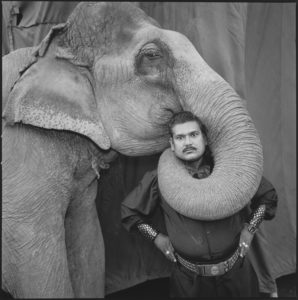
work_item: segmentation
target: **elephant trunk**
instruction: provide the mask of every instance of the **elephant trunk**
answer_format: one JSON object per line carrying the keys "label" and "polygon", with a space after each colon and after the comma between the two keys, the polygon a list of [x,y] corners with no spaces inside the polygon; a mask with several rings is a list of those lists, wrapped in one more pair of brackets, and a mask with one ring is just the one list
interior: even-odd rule
{"label": "elephant trunk", "polygon": [[[226,81],[217,74],[205,63],[196,76],[196,83],[192,81],[186,84],[181,102],[183,109],[191,111],[202,119],[208,130],[208,142],[214,158],[214,168],[210,176],[204,179],[198,180],[191,177],[181,161],[168,149],[161,155],[158,167],[158,176],[160,191],[164,198],[176,211],[190,218],[204,220],[212,220],[221,219],[232,215],[244,207],[254,195],[259,185],[263,170],[263,159],[262,148],[258,134],[246,109],[243,101]],[[177,81],[181,89],[183,79]]]}

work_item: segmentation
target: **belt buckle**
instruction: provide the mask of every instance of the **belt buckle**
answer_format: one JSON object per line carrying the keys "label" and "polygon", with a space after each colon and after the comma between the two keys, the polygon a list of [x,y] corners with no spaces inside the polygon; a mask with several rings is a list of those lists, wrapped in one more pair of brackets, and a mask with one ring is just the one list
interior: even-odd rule
{"label": "belt buckle", "polygon": [[219,273],[219,267],[216,265],[212,265],[210,269],[210,273],[214,276],[218,275]]}
{"label": "belt buckle", "polygon": [[201,265],[195,265],[196,272],[198,275],[205,276],[215,276],[219,274],[220,273],[220,269],[219,269],[218,265],[207,265],[209,266]]}

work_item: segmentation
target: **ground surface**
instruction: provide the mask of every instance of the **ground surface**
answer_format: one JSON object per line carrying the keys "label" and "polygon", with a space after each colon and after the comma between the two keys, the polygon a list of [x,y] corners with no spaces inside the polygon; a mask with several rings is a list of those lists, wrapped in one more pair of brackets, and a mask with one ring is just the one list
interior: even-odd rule
{"label": "ground surface", "polygon": [[[168,294],[168,279],[159,279],[157,280],[153,280],[143,283],[131,288],[115,293],[108,295],[106,299],[153,299],[166,299]],[[277,284],[278,288],[279,298],[296,298],[297,273],[289,275],[277,279]],[[13,299],[10,295],[5,293],[2,291],[0,295],[0,299]],[[262,298],[266,298],[266,295],[262,295]]]}
{"label": "ground surface", "polygon": [[[168,294],[168,286],[169,282],[168,279],[156,279],[158,280],[153,280],[143,283],[131,288],[115,293],[111,294],[106,297],[108,299],[155,299],[166,299]],[[277,279],[277,282],[279,298],[296,298],[297,273],[289,275]],[[268,295],[262,294],[262,298],[267,298]]]}
{"label": "ground surface", "polygon": [[281,277],[282,278],[277,279],[277,284],[280,298],[281,297],[297,297],[296,289],[297,287],[297,273],[293,274]]}

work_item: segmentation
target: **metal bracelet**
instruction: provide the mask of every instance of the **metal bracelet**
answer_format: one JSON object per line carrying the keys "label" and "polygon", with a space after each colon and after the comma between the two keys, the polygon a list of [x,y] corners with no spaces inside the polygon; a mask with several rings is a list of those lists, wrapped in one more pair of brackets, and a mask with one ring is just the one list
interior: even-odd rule
{"label": "metal bracelet", "polygon": [[140,223],[142,224],[138,224],[137,227],[141,234],[147,238],[152,241],[154,241],[154,240],[158,234],[158,232],[148,224],[144,223]]}
{"label": "metal bracelet", "polygon": [[253,234],[256,232],[259,226],[263,220],[265,215],[266,207],[264,204],[262,205],[260,205],[251,215],[249,219],[248,231],[252,233]]}

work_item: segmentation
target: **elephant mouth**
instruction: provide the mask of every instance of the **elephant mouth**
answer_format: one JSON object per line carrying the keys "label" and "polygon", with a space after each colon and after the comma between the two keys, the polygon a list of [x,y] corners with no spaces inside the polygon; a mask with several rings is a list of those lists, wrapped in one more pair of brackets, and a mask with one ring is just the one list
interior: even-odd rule
{"label": "elephant mouth", "polygon": [[170,106],[168,103],[164,103],[164,104],[152,107],[152,108],[149,112],[149,119],[154,120],[153,123],[156,128],[159,128],[162,133],[161,135],[165,135],[165,132],[168,133],[168,125],[174,114],[182,111],[183,109],[179,102],[175,101],[174,103],[170,103]]}

